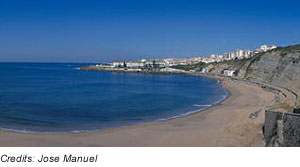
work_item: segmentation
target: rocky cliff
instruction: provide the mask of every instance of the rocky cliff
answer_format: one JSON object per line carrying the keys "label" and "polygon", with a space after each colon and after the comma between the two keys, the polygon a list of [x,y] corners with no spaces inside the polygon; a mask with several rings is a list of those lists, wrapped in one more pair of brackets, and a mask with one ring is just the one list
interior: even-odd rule
{"label": "rocky cliff", "polygon": [[[224,69],[236,70],[237,72],[235,77],[241,79],[251,80],[256,82],[268,84],[280,87],[290,89],[294,94],[300,95],[300,45],[293,45],[295,46],[282,47],[263,53],[258,54],[253,57],[248,59],[227,61],[219,63],[212,64],[207,66],[211,73],[217,74],[221,74]],[[299,101],[296,105],[300,105]]]}
{"label": "rocky cliff", "polygon": [[281,47],[268,52],[259,54],[249,59],[245,60],[233,61],[218,63],[211,68],[211,73],[220,73],[224,69],[232,69],[238,71],[236,78],[254,81],[259,83],[263,83],[287,89],[290,92],[296,97],[296,101],[293,105],[281,103],[276,105],[283,109],[283,112],[277,112],[273,109],[265,112],[264,137],[267,146],[300,146],[300,133],[299,129],[300,123],[300,103],[299,99],[300,91],[300,45],[293,45],[295,46]]}
{"label": "rocky cliff", "polygon": [[280,48],[258,55],[251,59],[240,69],[240,73],[242,73],[238,76],[245,79],[249,79],[261,82],[270,84],[276,86],[290,89],[298,94],[300,93],[300,45],[296,45],[294,46],[284,47]]}
{"label": "rocky cliff", "polygon": [[[300,45],[293,45],[295,46],[282,47],[263,53],[258,54],[248,59],[224,61],[224,62],[206,64],[194,69],[196,71],[201,71],[205,68],[208,72],[213,74],[222,75],[224,70],[236,70],[234,78],[250,81],[259,84],[264,88],[270,87],[266,85],[273,85],[291,94],[293,101],[279,101],[274,105],[268,107],[265,113],[264,138],[266,142],[266,146],[300,146],[300,103],[299,99],[300,95]],[[285,96],[287,100],[286,93]]]}

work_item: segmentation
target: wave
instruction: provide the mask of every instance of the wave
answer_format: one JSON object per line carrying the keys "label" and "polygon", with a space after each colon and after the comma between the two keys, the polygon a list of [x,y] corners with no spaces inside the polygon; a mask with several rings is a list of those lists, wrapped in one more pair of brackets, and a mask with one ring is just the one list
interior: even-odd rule
{"label": "wave", "polygon": [[196,113],[204,110],[210,107],[206,107],[206,108],[199,109],[197,110],[193,110],[185,113],[170,117],[166,118],[164,118],[156,120],[157,121],[165,121],[177,118],[183,117]]}
{"label": "wave", "polygon": [[43,132],[31,130],[24,130],[26,129],[21,130],[21,129],[7,128],[0,127],[1,130],[8,131],[16,132],[21,133],[49,133],[47,132]]}
{"label": "wave", "polygon": [[67,132],[74,133],[81,133],[93,131],[97,131],[95,130],[72,130]]}
{"label": "wave", "polygon": [[99,130],[102,128],[96,129],[80,130],[70,130],[54,131],[56,130],[52,131],[44,131],[32,130],[28,130],[22,129],[24,130],[12,128],[6,128],[0,127],[1,130],[14,132],[21,133],[30,133],[28,134],[37,133],[47,134],[56,133],[81,133],[95,131]]}
{"label": "wave", "polygon": [[192,106],[199,107],[210,107],[212,105],[205,105],[195,104]]}
{"label": "wave", "polygon": [[208,105],[194,104],[195,107],[203,107],[203,108],[190,111],[174,116],[166,118],[158,119],[155,121],[166,121],[172,119],[183,117],[199,112],[200,112],[210,107],[219,105],[222,101],[223,101],[228,97],[229,97],[230,94],[225,88],[224,93],[225,91],[225,95],[222,96],[220,100],[217,100],[217,101],[213,103]]}

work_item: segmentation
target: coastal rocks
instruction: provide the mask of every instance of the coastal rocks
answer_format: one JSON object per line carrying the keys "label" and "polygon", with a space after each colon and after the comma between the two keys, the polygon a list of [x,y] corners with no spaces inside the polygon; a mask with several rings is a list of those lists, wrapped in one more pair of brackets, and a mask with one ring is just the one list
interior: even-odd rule
{"label": "coastal rocks", "polygon": [[187,74],[187,72],[183,70],[176,69],[170,68],[153,69],[149,69],[133,68],[121,68],[107,67],[103,67],[95,65],[91,65],[87,66],[80,67],[77,69],[88,71],[103,71],[110,72],[127,73],[145,73],[162,74]]}
{"label": "coastal rocks", "polygon": [[261,109],[257,111],[249,114],[249,118],[252,119],[256,119],[258,116],[262,111],[262,109]]}

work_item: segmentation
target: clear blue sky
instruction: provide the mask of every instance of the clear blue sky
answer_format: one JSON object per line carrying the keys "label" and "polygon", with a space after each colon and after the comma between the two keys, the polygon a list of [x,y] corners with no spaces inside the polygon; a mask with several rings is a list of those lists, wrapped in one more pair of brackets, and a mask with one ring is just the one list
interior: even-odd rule
{"label": "clear blue sky", "polygon": [[126,59],[130,60],[144,58],[184,57],[203,56],[208,56],[213,53],[224,53],[238,48],[245,49],[253,49],[262,44],[273,44],[282,46],[300,43],[300,0],[273,1],[267,0],[237,1],[229,0],[225,1],[215,0],[192,0],[153,0],[149,1],[137,0],[108,0],[102,1],[88,0],[0,0],[0,61],[40,61],[63,62],[100,62],[118,59]]}

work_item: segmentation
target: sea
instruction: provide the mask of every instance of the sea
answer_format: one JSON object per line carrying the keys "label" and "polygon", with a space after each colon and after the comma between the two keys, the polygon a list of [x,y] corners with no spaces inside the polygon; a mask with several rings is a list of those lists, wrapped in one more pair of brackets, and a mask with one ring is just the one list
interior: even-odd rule
{"label": "sea", "polygon": [[78,70],[78,67],[88,65],[84,63],[0,63],[0,128],[2,129],[23,132],[73,132],[73,133],[133,125],[153,121],[161,121],[186,116],[203,110],[207,108],[218,104],[228,96],[228,92],[221,85],[218,80],[209,78],[184,75],[168,74],[119,73],[111,72],[87,71]]}

